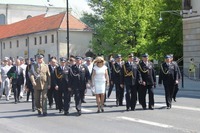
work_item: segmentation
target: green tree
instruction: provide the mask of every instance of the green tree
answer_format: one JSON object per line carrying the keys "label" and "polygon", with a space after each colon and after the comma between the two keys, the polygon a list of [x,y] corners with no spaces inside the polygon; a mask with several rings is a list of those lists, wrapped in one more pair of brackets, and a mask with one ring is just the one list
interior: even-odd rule
{"label": "green tree", "polygon": [[175,55],[182,56],[182,23],[180,17],[174,16],[170,14],[163,14],[163,21],[159,23],[159,15],[160,11],[165,10],[180,10],[181,0],[168,0],[170,1],[162,0],[100,0],[90,0],[89,4],[92,8],[96,14],[101,16],[101,22],[95,29],[95,35],[92,42],[92,47],[95,53],[102,53],[106,55],[113,53],[113,54],[120,53],[126,55],[132,52],[139,56],[143,53],[149,53],[153,58],[160,59],[166,54],[170,54],[167,52],[174,53]]}

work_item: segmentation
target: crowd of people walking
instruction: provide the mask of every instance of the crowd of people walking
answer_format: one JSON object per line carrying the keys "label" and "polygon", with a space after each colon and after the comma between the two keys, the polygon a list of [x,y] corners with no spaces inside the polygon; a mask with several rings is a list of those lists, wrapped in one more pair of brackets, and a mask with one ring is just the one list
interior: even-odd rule
{"label": "crowd of people walking", "polygon": [[[77,110],[77,115],[81,116],[82,103],[86,103],[85,96],[86,90],[90,89],[92,93],[96,97],[97,113],[104,112],[105,100],[109,97],[115,86],[116,106],[123,106],[124,92],[126,101],[125,110],[130,111],[134,111],[136,107],[137,99],[144,110],[149,109],[154,111],[154,88],[156,88],[156,75],[153,63],[149,59],[149,54],[143,54],[141,60],[132,54],[128,54],[127,61],[122,60],[122,55],[118,54],[113,58],[112,56],[107,62],[103,56],[98,56],[94,59],[90,57],[83,58],[79,56],[70,56],[69,59],[62,57],[57,61],[56,57],[51,57],[48,65],[44,61],[44,55],[40,54],[35,58],[37,59],[31,58],[26,60],[22,57],[17,58],[13,64],[12,59],[6,57],[4,58],[1,66],[1,72],[0,81],[1,85],[0,92],[0,99],[5,93],[6,100],[10,101],[11,91],[14,95],[14,103],[18,104],[24,95],[24,92],[27,92],[27,101],[29,101],[30,93],[32,100],[32,111],[37,110],[38,114],[46,116],[48,107],[51,109],[54,103],[58,112],[68,116],[72,97],[74,97],[76,110]],[[181,76],[179,68],[177,64],[173,59],[173,55],[171,54],[165,56],[165,60],[160,67],[158,85],[164,84],[166,107],[169,110],[172,106],[172,99],[176,100],[176,94],[178,91],[178,84],[181,80]],[[146,96],[148,94],[148,105],[147,107]],[[106,96],[106,89],[108,89],[108,93]]]}

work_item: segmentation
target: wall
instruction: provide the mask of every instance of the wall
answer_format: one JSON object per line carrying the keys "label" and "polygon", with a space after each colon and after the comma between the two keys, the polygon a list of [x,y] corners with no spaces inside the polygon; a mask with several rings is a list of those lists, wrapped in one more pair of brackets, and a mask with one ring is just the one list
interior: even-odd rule
{"label": "wall", "polygon": [[193,11],[197,11],[197,13],[190,14],[185,18],[183,18],[183,50],[184,68],[184,72],[187,76],[189,74],[188,71],[189,67],[191,63],[190,61],[192,57],[194,60],[194,62],[197,67],[196,70],[196,77],[199,78],[199,73],[200,55],[200,15],[200,1],[198,0],[192,0],[192,3]]}
{"label": "wall", "polygon": [[[92,39],[92,32],[90,31],[70,31],[69,34],[69,46],[70,50],[69,51],[70,55],[81,56],[85,56],[85,53],[90,49],[89,46],[91,45],[90,42]],[[59,42],[60,56],[64,56],[67,57],[67,48],[66,31],[61,30],[60,32],[59,30]]]}

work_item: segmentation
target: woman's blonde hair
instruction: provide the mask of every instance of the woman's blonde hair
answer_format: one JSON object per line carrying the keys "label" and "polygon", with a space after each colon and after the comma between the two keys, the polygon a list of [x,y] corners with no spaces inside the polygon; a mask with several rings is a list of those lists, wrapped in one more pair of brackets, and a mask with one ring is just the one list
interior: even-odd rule
{"label": "woman's blonde hair", "polygon": [[104,58],[100,56],[99,56],[95,58],[94,63],[102,62],[104,65],[105,61]]}

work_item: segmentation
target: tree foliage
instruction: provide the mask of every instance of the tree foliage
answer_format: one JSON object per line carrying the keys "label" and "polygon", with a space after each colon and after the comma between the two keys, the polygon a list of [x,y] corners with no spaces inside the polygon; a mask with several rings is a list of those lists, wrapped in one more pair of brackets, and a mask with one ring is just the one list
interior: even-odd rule
{"label": "tree foliage", "polygon": [[84,14],[83,20],[85,20],[84,22],[93,28],[94,28],[94,36],[92,42],[92,48],[95,53],[101,53],[105,55],[120,53],[125,56],[130,53],[133,53],[138,56],[143,53],[148,53],[152,58],[157,59],[162,59],[165,54],[173,53],[175,56],[180,57],[182,56],[182,21],[180,16],[177,16],[170,13],[163,13],[162,15],[163,21],[159,21],[160,11],[173,10],[181,10],[181,0],[117,0],[89,0],[89,4],[95,13],[96,14]]}

